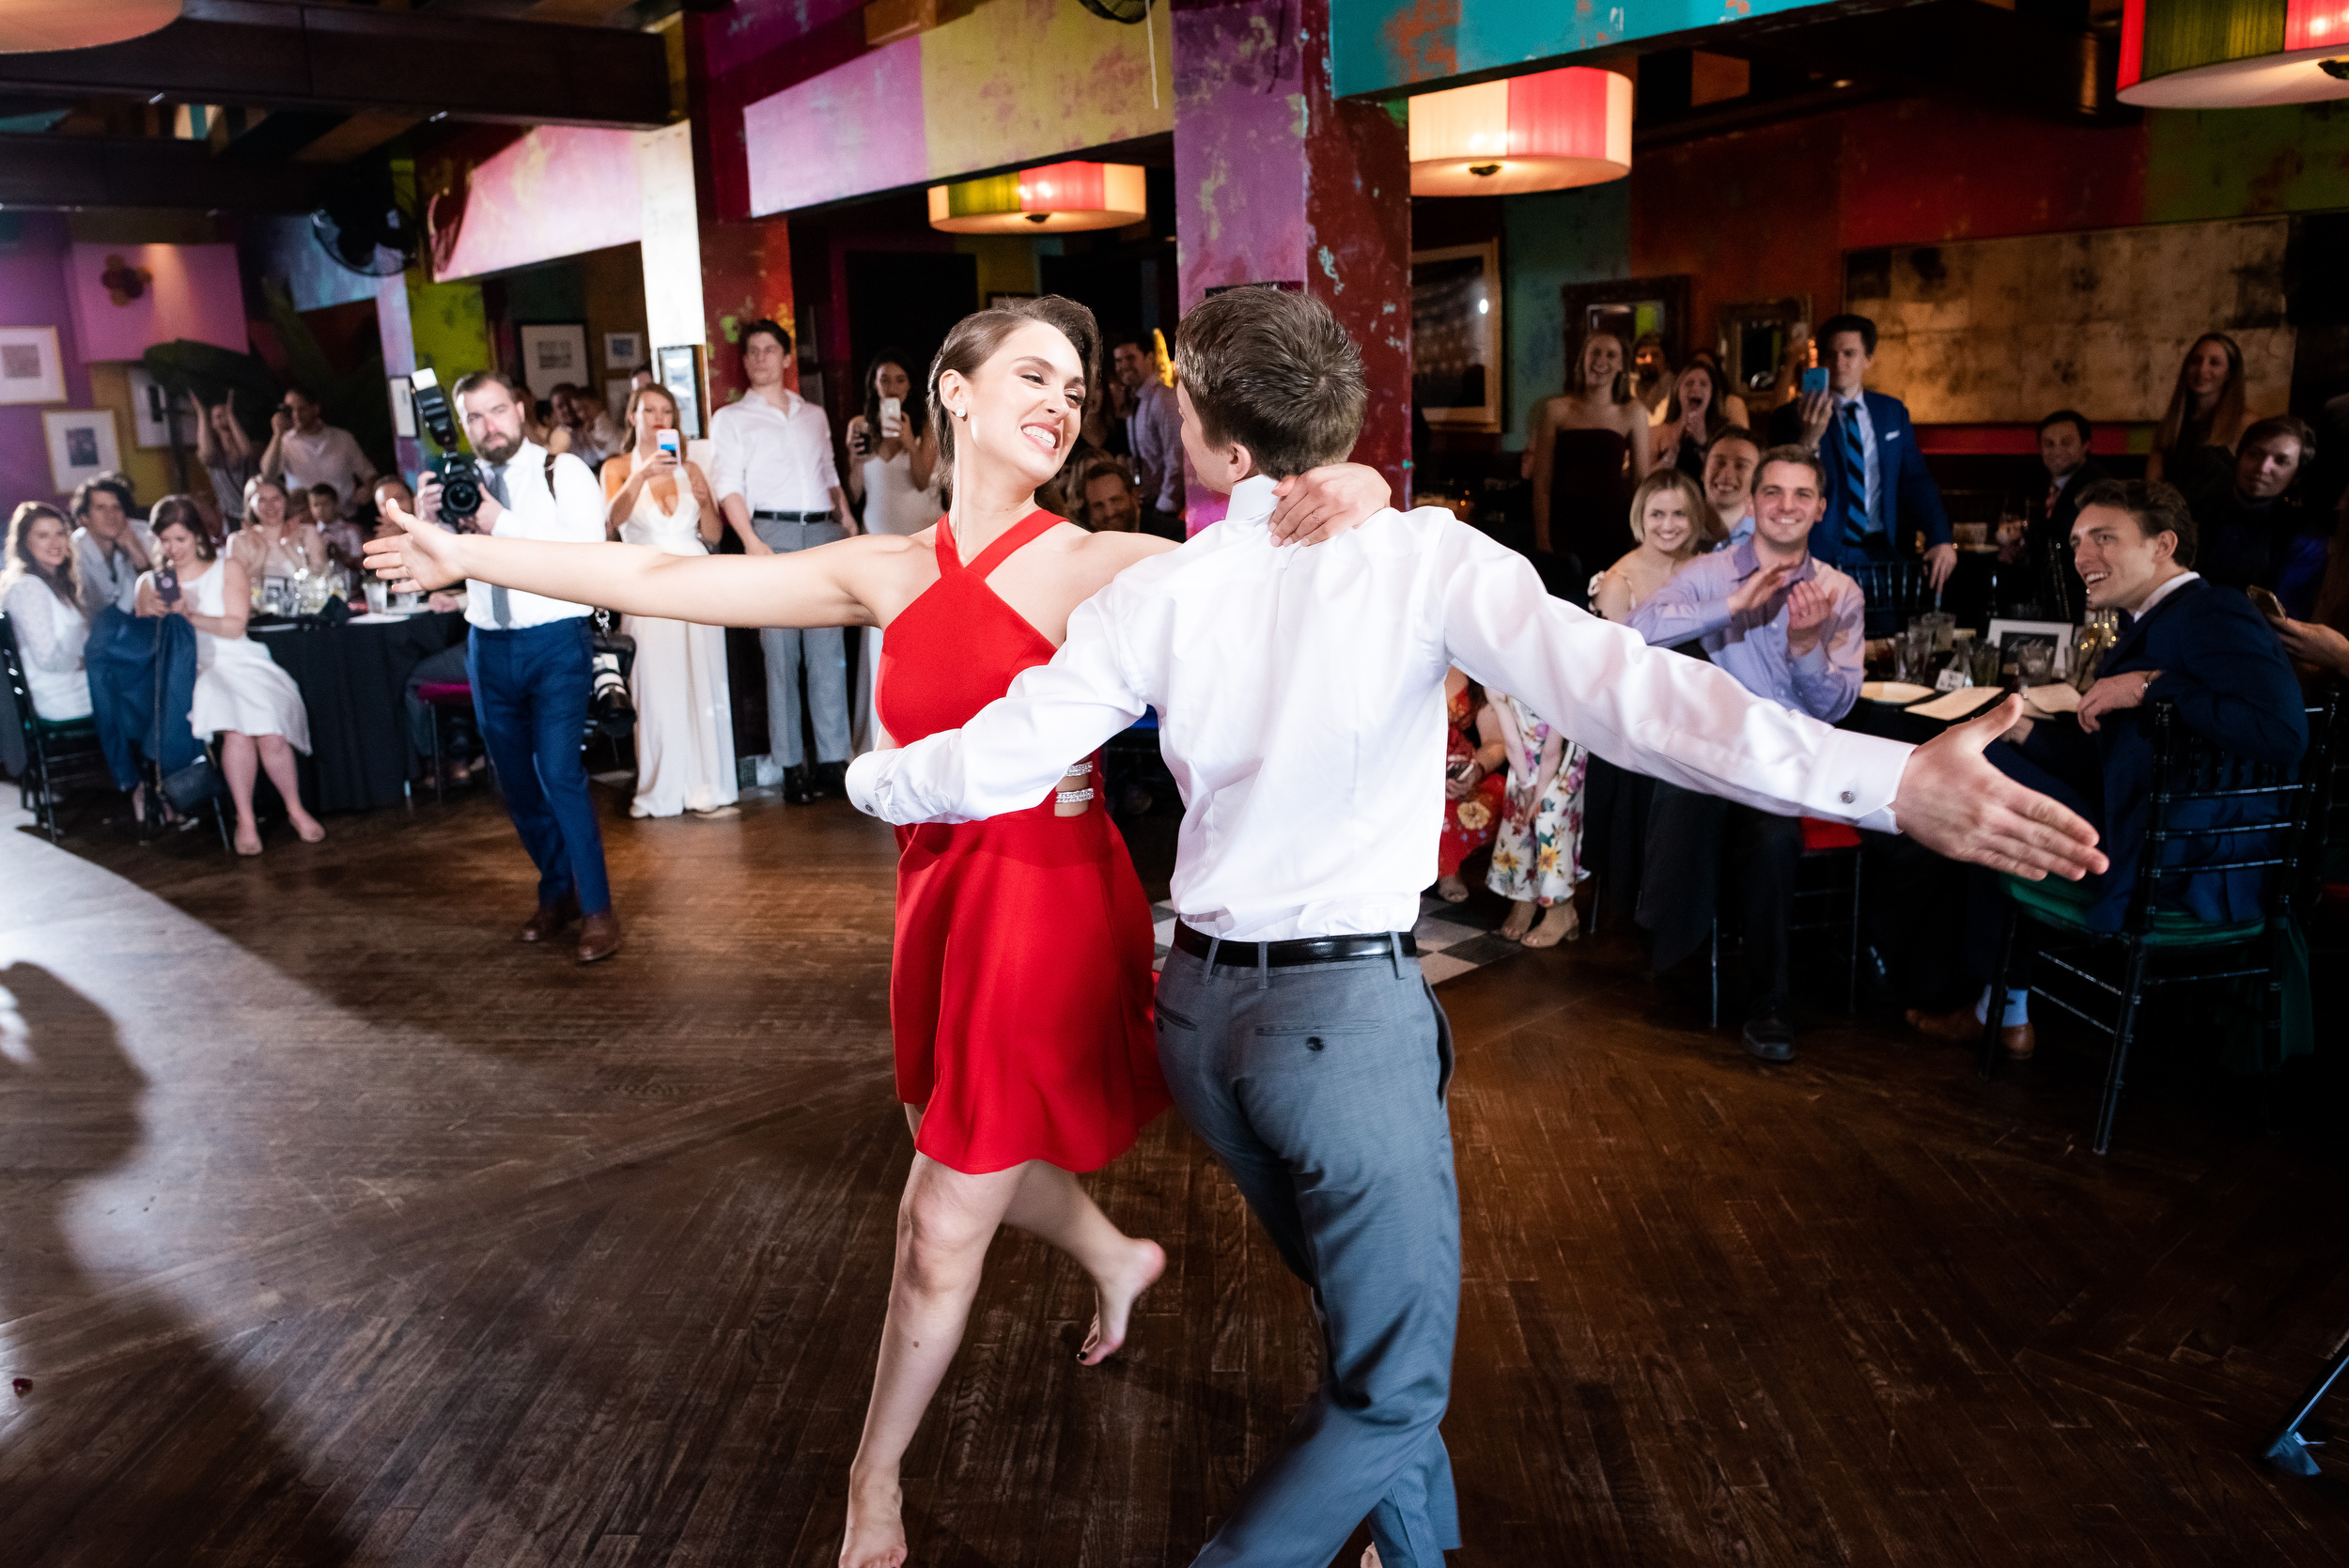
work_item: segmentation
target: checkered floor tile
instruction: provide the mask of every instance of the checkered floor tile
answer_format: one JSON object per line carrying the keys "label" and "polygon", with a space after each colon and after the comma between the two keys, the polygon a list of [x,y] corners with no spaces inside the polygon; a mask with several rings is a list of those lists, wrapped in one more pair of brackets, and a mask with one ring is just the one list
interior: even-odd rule
{"label": "checkered floor tile", "polygon": [[[1432,895],[1423,895],[1421,915],[1413,933],[1419,951],[1423,972],[1432,985],[1525,951],[1517,943],[1498,935],[1495,930],[1474,924],[1480,905],[1493,902],[1480,899],[1466,906],[1452,906]],[[1171,948],[1177,915],[1170,906],[1153,905],[1156,940],[1155,967],[1161,967]]]}

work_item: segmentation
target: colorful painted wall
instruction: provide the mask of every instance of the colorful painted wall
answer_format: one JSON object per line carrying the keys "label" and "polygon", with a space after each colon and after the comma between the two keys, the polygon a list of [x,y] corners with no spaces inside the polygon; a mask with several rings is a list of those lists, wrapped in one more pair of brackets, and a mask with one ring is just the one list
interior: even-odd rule
{"label": "colorful painted wall", "polygon": [[[0,211],[0,326],[53,327],[57,333],[67,394],[65,402],[0,405],[0,514],[25,500],[62,501],[52,483],[42,413],[93,408],[89,373],[79,351],[67,297],[63,262],[70,241],[65,214],[42,211]],[[130,432],[118,424],[117,440],[127,444]]]}
{"label": "colorful painted wall", "polygon": [[[1174,124],[1172,7],[1156,7],[1147,26],[1115,24],[1094,15],[1075,0],[992,0],[928,31],[837,59],[788,46],[797,38],[837,31],[828,8],[805,8],[806,34],[791,35],[779,19],[759,35],[766,48],[826,69],[740,101],[741,141],[713,128],[718,215],[774,213],[1166,132]],[[737,57],[712,75],[709,114],[719,126],[750,79],[773,67]]]}
{"label": "colorful painted wall", "polygon": [[1618,0],[1606,6],[1587,0],[1567,4],[1508,0],[1330,0],[1336,45],[1333,63],[1334,91],[1343,96],[1429,91],[1459,76],[1501,70],[1570,54],[1807,8],[1809,0]]}

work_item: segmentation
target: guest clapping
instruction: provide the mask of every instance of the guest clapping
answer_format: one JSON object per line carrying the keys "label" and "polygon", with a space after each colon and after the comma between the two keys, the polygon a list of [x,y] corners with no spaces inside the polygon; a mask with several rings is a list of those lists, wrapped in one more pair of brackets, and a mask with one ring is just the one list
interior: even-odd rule
{"label": "guest clapping", "polygon": [[1636,606],[1648,600],[1712,539],[1715,512],[1695,481],[1679,469],[1659,469],[1643,480],[1634,494],[1629,510],[1631,533],[1641,543],[1598,577],[1590,587],[1593,612],[1610,621],[1626,622]]}
{"label": "guest clapping", "polygon": [[61,722],[89,718],[94,711],[82,654],[89,628],[80,601],[71,537],[64,515],[46,504],[28,502],[18,505],[8,531],[5,567],[0,567],[0,606],[13,626],[35,715],[43,721]]}
{"label": "guest clapping", "polygon": [[142,579],[138,593],[138,614],[183,616],[197,633],[198,667],[189,722],[197,737],[221,737],[220,763],[236,810],[235,848],[240,855],[257,856],[263,848],[253,807],[257,772],[266,769],[300,838],[312,844],[324,839],[325,830],[303,806],[293,752],[310,750],[307,715],[297,685],[261,645],[244,635],[251,596],[245,568],[235,557],[220,558],[183,497],[160,501],[151,515],[160,551],[174,568],[175,581],[160,585],[153,572]]}
{"label": "guest clapping", "polygon": [[2197,339],[2186,354],[2147,462],[2145,480],[2165,482],[2189,495],[2205,485],[2224,479],[2249,420],[2244,358],[2240,346],[2229,335],[2214,333]]}
{"label": "guest clapping", "polygon": [[200,406],[196,426],[197,459],[207,472],[223,518],[231,532],[242,522],[244,488],[257,471],[257,455],[234,412],[234,390],[217,406]]}

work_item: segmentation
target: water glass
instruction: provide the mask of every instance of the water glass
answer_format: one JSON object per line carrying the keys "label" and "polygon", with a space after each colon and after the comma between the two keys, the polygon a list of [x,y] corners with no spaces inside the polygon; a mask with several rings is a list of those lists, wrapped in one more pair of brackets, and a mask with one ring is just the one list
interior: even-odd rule
{"label": "water glass", "polygon": [[2053,649],[2048,644],[2034,642],[2024,645],[2017,650],[2018,690],[2028,690],[2033,686],[2046,684],[2051,671]]}
{"label": "water glass", "polygon": [[388,584],[381,578],[370,576],[365,582],[364,590],[367,612],[372,614],[382,614],[386,613],[388,601]]}
{"label": "water glass", "polygon": [[1928,682],[1934,651],[1934,629],[1921,619],[1897,637],[1895,653],[1898,678],[1904,682],[1923,683]]}
{"label": "water glass", "polygon": [[1999,646],[1996,643],[1979,642],[1972,647],[1972,684],[1982,687],[1995,687],[2001,684],[2001,655]]}
{"label": "water glass", "polygon": [[1938,611],[1921,613],[1916,618],[1915,624],[1928,629],[1932,639],[1931,646],[1934,652],[1944,653],[1952,651],[1956,625],[1956,617],[1953,613]]}

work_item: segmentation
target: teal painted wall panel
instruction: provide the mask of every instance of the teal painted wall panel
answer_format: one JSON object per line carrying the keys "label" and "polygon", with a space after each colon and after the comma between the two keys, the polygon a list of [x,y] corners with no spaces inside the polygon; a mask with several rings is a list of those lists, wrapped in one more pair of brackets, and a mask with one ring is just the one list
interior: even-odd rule
{"label": "teal painted wall panel", "polygon": [[1564,286],[1631,277],[1630,180],[1617,180],[1598,186],[1503,198],[1504,331],[1508,341],[1504,447],[1523,449],[1528,411],[1533,403],[1564,389],[1564,319],[1560,291]]}
{"label": "teal painted wall panel", "polygon": [[1330,0],[1334,93],[1341,97],[1427,91],[1459,76],[1519,66],[1621,43],[1810,8],[1806,0]]}

